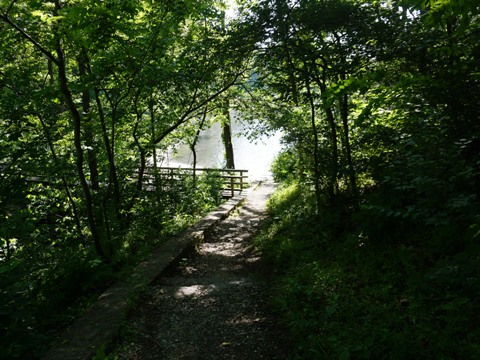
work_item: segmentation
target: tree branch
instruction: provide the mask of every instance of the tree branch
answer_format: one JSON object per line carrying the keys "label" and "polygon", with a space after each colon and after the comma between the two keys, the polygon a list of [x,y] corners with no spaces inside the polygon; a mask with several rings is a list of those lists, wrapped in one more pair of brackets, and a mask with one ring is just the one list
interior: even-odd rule
{"label": "tree branch", "polygon": [[12,1],[9,8],[6,12],[2,13],[1,18],[3,21],[9,25],[14,29],[23,37],[28,40],[31,44],[45,55],[58,67],[60,63],[58,59],[49,51],[44,47],[24,30],[21,28],[8,17],[8,13],[11,9],[15,1]]}
{"label": "tree branch", "polygon": [[164,132],[153,141],[153,144],[157,144],[163,140],[166,136],[175,130],[181,125],[188,121],[188,120],[192,118],[190,115],[200,109],[208,103],[223,93],[236,83],[237,79],[246,71],[244,70],[235,75],[234,79],[228,83],[222,88],[195,106],[191,104],[188,109],[177,122],[164,131]]}
{"label": "tree branch", "polygon": [[9,6],[8,5],[8,9],[4,12],[4,15],[8,15],[8,14],[14,5],[16,1],[17,0],[12,0]]}

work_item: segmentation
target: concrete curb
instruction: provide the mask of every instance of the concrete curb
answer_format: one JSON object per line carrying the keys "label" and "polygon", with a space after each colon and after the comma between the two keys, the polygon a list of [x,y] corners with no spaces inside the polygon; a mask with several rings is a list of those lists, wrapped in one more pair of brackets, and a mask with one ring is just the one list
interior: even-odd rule
{"label": "concrete curb", "polygon": [[198,222],[166,242],[156,249],[142,262],[134,269],[131,276],[124,280],[119,281],[106,290],[91,307],[62,334],[56,345],[45,355],[44,360],[90,360],[101,346],[110,344],[118,334],[121,325],[125,317],[130,305],[146,286],[153,282],[155,278],[171,264],[178,259],[188,247],[203,241],[205,235],[215,224],[229,216],[231,212],[241,205],[251,191],[255,190],[258,184],[252,184],[250,188],[242,194],[229,200],[207,215]]}

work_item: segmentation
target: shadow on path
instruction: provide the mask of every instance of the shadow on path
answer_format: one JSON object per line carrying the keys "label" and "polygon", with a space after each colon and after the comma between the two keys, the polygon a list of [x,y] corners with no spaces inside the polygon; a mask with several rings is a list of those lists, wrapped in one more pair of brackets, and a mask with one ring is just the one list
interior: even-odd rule
{"label": "shadow on path", "polygon": [[270,285],[260,258],[251,245],[251,239],[258,232],[261,222],[265,217],[264,212],[266,201],[275,188],[274,184],[267,182],[259,186],[249,194],[246,201],[240,210],[218,224],[195,252],[181,262],[177,267],[154,282],[132,311],[127,321],[128,334],[120,343],[114,351],[123,359],[284,359],[287,348],[286,337],[270,309],[269,298]]}

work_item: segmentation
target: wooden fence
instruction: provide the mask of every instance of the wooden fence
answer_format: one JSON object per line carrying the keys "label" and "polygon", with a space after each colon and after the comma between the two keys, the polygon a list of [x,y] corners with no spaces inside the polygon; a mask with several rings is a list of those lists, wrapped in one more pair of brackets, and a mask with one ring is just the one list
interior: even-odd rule
{"label": "wooden fence", "polygon": [[167,184],[171,184],[185,179],[185,177],[193,177],[194,175],[198,176],[205,173],[209,173],[223,180],[222,185],[222,197],[229,198],[242,193],[248,186],[248,170],[240,169],[223,169],[201,168],[196,168],[194,173],[194,168],[166,167],[158,167],[156,168],[150,167],[145,170],[146,180],[146,186],[154,187],[155,177],[155,170],[157,171],[157,175],[160,183]]}
{"label": "wooden fence", "polygon": [[[146,167],[144,175],[144,188],[155,191],[158,185],[165,189],[169,187],[176,188],[174,187],[187,177],[193,177],[194,174],[198,176],[205,173],[211,173],[215,177],[222,179],[221,195],[225,198],[229,198],[242,193],[248,186],[248,170],[238,169],[223,169],[201,168],[196,168],[194,173],[194,168],[166,167],[157,167],[156,169],[152,167]],[[52,181],[43,177],[35,176],[25,176],[24,181],[31,183],[40,183],[46,185],[52,185]],[[3,171],[0,163],[0,175]]]}

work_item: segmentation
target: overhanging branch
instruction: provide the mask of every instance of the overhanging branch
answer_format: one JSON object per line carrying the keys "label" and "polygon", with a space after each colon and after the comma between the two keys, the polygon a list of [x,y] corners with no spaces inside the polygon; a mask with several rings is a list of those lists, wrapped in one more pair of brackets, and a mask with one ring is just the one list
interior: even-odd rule
{"label": "overhanging branch", "polygon": [[219,90],[194,106],[191,105],[178,121],[167,129],[153,141],[153,144],[157,144],[161,142],[166,136],[175,130],[180,126],[185,123],[193,117],[191,115],[200,109],[226,91],[232,86],[236,84],[237,79],[246,71],[244,70],[235,75],[233,79],[223,87]]}
{"label": "overhanging branch", "polygon": [[8,17],[8,13],[11,9],[14,4],[13,0],[7,11],[2,13],[1,17],[2,21],[9,25],[19,33],[23,37],[52,61],[58,68],[59,64],[58,59],[49,51],[31,36]]}

